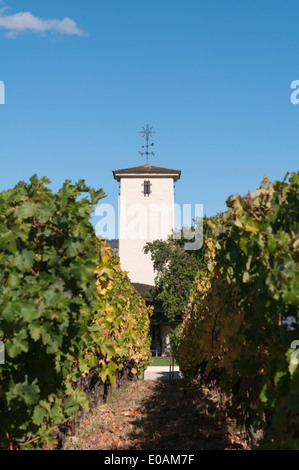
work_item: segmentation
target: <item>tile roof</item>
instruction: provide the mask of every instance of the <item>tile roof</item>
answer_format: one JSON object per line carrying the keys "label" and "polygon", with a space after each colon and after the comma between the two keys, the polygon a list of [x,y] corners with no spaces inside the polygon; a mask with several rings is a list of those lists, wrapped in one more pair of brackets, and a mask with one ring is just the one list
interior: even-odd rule
{"label": "tile roof", "polygon": [[147,291],[152,288],[154,288],[154,286],[146,284],[138,283],[133,282],[132,284],[142,297],[147,298]]}
{"label": "tile roof", "polygon": [[176,182],[180,178],[181,174],[180,170],[169,169],[150,165],[143,165],[141,166],[135,167],[117,170],[113,171],[113,175],[116,180],[119,181],[120,177],[133,176],[137,177],[140,176],[158,176],[162,177],[163,175],[172,176]]}

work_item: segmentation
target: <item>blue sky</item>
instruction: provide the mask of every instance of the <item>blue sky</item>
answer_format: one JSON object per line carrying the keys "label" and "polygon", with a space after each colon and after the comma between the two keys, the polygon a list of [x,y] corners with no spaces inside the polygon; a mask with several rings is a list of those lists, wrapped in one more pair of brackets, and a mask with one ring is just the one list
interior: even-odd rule
{"label": "blue sky", "polygon": [[208,216],[224,210],[226,197],[234,193],[244,194],[258,187],[265,173],[273,180],[283,178],[286,172],[298,170],[299,105],[290,103],[291,82],[299,78],[299,1],[253,0],[154,0],[147,2],[132,0],[53,0],[49,2],[34,0],[5,0],[0,7],[0,77],[6,87],[6,104],[0,106],[0,190],[14,186],[20,180],[28,180],[32,174],[50,177],[54,191],[67,179],[75,181],[84,178],[89,186],[104,189],[108,196],[105,202],[117,205],[118,185],[112,176],[112,170],[140,165],[145,161],[137,154],[143,142],[137,131],[148,122],[158,131],[155,140],[155,157],[151,158],[152,164],[182,170],[182,176],[176,187],[176,203],[204,203],[204,211]]}

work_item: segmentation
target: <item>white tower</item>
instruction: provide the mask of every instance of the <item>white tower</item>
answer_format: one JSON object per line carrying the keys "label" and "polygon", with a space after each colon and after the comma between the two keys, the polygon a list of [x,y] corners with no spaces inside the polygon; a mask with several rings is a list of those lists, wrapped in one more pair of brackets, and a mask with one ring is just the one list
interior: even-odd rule
{"label": "white tower", "polygon": [[[120,183],[119,224],[119,256],[122,269],[128,272],[129,277],[133,283],[143,284],[153,286],[155,276],[150,254],[144,254],[143,249],[146,243],[159,239],[166,240],[174,228],[174,183],[180,178],[181,172],[177,170],[173,170],[149,165],[148,158],[146,163],[142,166],[112,171],[115,179]],[[145,153],[148,157],[148,134],[147,139],[147,149]]]}

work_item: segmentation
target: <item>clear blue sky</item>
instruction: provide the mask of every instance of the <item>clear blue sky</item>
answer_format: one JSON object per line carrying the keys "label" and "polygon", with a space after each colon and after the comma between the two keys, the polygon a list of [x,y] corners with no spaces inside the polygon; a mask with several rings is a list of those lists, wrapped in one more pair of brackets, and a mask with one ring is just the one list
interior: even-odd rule
{"label": "clear blue sky", "polygon": [[[155,155],[151,164],[182,170],[182,176],[176,187],[176,202],[181,203],[204,203],[204,213],[211,215],[225,209],[225,199],[232,193],[244,194],[258,186],[266,172],[272,180],[283,178],[286,172],[298,170],[299,120],[299,105],[290,104],[291,82],[299,78],[299,4],[297,0],[154,0],[145,2],[134,0],[51,0],[6,0],[1,2],[0,25],[0,79],[6,84],[6,104],[0,106],[0,190],[14,186],[20,180],[28,180],[33,173],[51,178],[53,190],[58,189],[65,179],[78,180],[84,178],[89,186],[104,189],[108,196],[105,202],[117,205],[118,185],[112,176],[112,170],[140,165],[145,161],[137,154],[143,141],[137,132],[148,121],[157,130]],[[18,18],[13,15],[21,12],[31,12]],[[67,16],[72,22],[62,22]]]}

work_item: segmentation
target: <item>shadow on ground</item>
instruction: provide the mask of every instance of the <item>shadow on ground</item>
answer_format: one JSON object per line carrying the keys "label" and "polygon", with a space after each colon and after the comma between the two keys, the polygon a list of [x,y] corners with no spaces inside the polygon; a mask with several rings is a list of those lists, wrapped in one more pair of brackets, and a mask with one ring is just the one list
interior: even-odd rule
{"label": "shadow on ground", "polygon": [[138,442],[141,449],[148,450],[203,450],[244,449],[244,443],[233,427],[233,422],[223,417],[215,399],[207,391],[203,392],[197,383],[190,383],[182,380],[159,380],[151,383],[151,399],[145,399],[139,404],[143,415],[138,419],[133,421],[128,437],[131,442]]}

